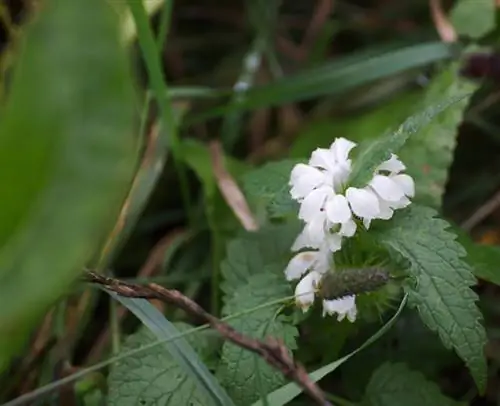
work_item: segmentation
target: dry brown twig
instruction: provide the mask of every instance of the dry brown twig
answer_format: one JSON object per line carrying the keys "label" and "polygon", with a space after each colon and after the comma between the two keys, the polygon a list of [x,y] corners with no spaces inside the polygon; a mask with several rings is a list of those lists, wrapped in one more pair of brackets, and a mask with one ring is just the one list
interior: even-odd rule
{"label": "dry brown twig", "polygon": [[246,231],[256,231],[259,227],[249,207],[245,198],[238,185],[231,175],[225,167],[222,147],[219,141],[215,140],[210,143],[209,146],[210,153],[214,175],[218,186],[224,198]]}
{"label": "dry brown twig", "polygon": [[206,311],[200,306],[177,290],[171,290],[153,283],[146,285],[138,285],[124,282],[113,278],[109,278],[92,272],[86,272],[85,280],[91,283],[97,284],[124,297],[151,299],[157,299],[181,309],[191,315],[199,318],[221,334],[223,338],[240,347],[259,355],[269,364],[280,371],[288,378],[292,380],[302,388],[318,404],[324,406],[331,406],[320,389],[309,377],[304,367],[293,360],[283,343],[270,337],[264,341],[254,339],[244,335]]}
{"label": "dry brown twig", "polygon": [[457,38],[457,34],[454,28],[449,19],[443,10],[442,5],[440,0],[429,0],[432,18],[436,29],[442,41],[447,43],[451,43],[456,42]]}

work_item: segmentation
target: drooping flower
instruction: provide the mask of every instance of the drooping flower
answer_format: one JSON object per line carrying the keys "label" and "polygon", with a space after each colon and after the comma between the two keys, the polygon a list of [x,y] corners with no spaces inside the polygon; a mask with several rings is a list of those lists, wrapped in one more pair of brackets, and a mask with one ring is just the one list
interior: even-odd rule
{"label": "drooping flower", "polygon": [[357,314],[357,309],[355,301],[356,295],[351,295],[342,298],[331,300],[323,300],[323,316],[328,315],[332,315],[337,314],[337,319],[340,323],[345,317],[351,322],[355,322]]}
{"label": "drooping flower", "polygon": [[[318,251],[306,251],[295,255],[290,261],[285,270],[285,275],[288,281],[300,279],[295,290],[295,299],[296,305],[306,312],[312,305],[319,290],[321,281],[328,271],[333,270],[333,264],[331,261],[331,254],[324,248]],[[337,314],[337,320],[341,322],[346,316],[349,321],[354,322],[356,318],[357,310],[355,302],[355,295],[350,295],[342,298],[330,300],[323,300],[323,315],[332,315]]]}
{"label": "drooping flower", "polygon": [[391,154],[391,158],[380,165],[367,186],[361,189],[351,187],[346,190],[346,196],[354,213],[359,217],[363,219],[365,227],[369,227],[371,220],[376,219],[382,219],[387,220],[391,218],[395,210],[406,207],[411,203],[410,198],[414,196],[415,192],[414,180],[407,174],[399,173],[407,168],[404,165],[395,154]]}

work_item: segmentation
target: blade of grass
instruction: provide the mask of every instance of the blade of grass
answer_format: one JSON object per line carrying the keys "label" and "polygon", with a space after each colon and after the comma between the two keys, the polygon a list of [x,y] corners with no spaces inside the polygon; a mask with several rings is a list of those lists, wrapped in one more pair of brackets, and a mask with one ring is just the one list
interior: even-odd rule
{"label": "blade of grass", "polygon": [[151,86],[153,93],[158,103],[163,128],[167,131],[175,167],[178,173],[182,197],[188,214],[188,218],[192,221],[192,212],[188,186],[186,169],[182,161],[178,132],[177,119],[171,101],[168,96],[168,87],[163,75],[162,68],[156,44],[150,24],[143,2],[135,0],[126,0],[136,24],[139,43],[144,59],[148,73]]}
{"label": "blade of grass", "polygon": [[164,0],[163,9],[162,9],[157,43],[158,51],[161,55],[161,53],[165,44],[166,39],[169,33],[171,17],[174,0]]}
{"label": "blade of grass", "polygon": [[[407,303],[408,296],[406,293],[398,309],[392,318],[372,336],[358,348],[345,356],[310,373],[310,378],[315,382],[316,382],[335,370],[341,365],[353,356],[377,340],[393,326]],[[276,390],[268,395],[268,402],[274,406],[281,406],[286,404],[292,400],[302,392],[302,389],[294,383],[290,383]],[[257,401],[251,406],[264,406],[263,401]]]}
{"label": "blade of grass", "polygon": [[[178,339],[165,344],[166,349],[197,385],[200,391],[213,401],[215,405],[235,406],[228,395],[198,356],[186,340],[182,339]],[[159,339],[172,338],[180,333],[173,324],[157,309],[148,301],[144,299],[136,299],[123,297],[112,292],[108,292],[112,297],[126,307],[139,318],[144,325]]]}
{"label": "blade of grass", "polygon": [[245,100],[235,104],[219,105],[200,114],[187,117],[183,124],[193,124],[238,110],[248,110],[299,101],[325,95],[338,96],[352,89],[380,79],[385,78],[410,69],[420,68],[429,64],[454,57],[457,49],[456,45],[439,42],[421,43],[377,54],[373,54],[372,50],[358,53],[338,62],[328,62],[319,67],[310,69],[276,81],[268,85],[257,87],[247,90]]}

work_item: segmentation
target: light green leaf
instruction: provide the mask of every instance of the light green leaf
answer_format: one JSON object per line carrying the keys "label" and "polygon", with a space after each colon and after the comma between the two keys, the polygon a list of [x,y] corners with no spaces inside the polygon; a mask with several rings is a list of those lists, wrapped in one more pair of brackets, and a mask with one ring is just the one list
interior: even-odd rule
{"label": "light green leaf", "polygon": [[5,186],[0,205],[0,306],[5,310],[0,315],[0,372],[11,354],[11,350],[22,344],[31,326],[62,293],[97,251],[112,227],[131,181],[138,153],[138,138],[133,134],[134,98],[127,57],[120,47],[114,11],[102,0],[75,0],[71,1],[51,1],[44,5],[31,26],[27,27],[27,35],[20,54],[7,102],[0,121],[0,159],[2,163],[2,182]]}
{"label": "light green leaf", "polygon": [[247,283],[247,279],[254,275],[264,273],[272,273],[276,275],[280,275],[284,280],[283,274],[285,267],[291,256],[291,247],[300,230],[300,224],[295,222],[283,224],[266,226],[255,232],[244,232],[240,237],[233,240],[227,245],[227,254],[225,259],[221,265],[221,270],[224,280],[221,287],[225,294],[225,300],[232,298],[235,291]]}
{"label": "light green leaf", "polygon": [[486,381],[486,363],[483,351],[486,340],[485,329],[481,323],[482,317],[475,303],[477,296],[471,289],[476,280],[469,266],[464,260],[466,253],[462,246],[455,241],[456,236],[446,230],[450,226],[443,220],[435,218],[436,213],[433,209],[414,206],[398,213],[378,231],[374,229],[371,235],[397,257],[409,265],[408,271],[414,280],[409,289],[410,303],[417,308],[423,321],[431,330],[436,331],[444,344],[448,348],[452,347],[466,363],[480,390],[484,390]]}
{"label": "light green leaf", "polygon": [[272,218],[283,217],[287,215],[298,211],[298,205],[295,201],[291,199],[289,182],[292,169],[300,161],[296,160],[283,160],[266,164],[261,167],[247,173],[244,178],[243,189],[250,199],[261,203],[265,205],[269,216]]}
{"label": "light green leaf", "polygon": [[333,141],[336,137],[344,137],[355,142],[359,142],[377,137],[386,132],[388,128],[395,128],[413,112],[416,104],[420,102],[422,95],[422,91],[413,91],[403,94],[399,94],[392,99],[363,114],[358,114],[346,117],[336,117],[310,123],[305,123],[306,126],[299,132],[293,143],[289,152],[289,157],[298,159],[309,157],[313,150],[319,147],[327,148]]}
{"label": "light green leaf", "polygon": [[390,153],[397,153],[407,141],[409,137],[413,135],[429,124],[436,116],[467,95],[463,94],[452,98],[446,97],[434,100],[431,105],[427,105],[418,113],[408,118],[401,124],[397,130],[393,131],[377,140],[363,143],[356,149],[356,154],[351,175],[350,174],[349,184],[356,187],[363,187],[368,183],[377,167],[384,161],[390,158]]}
{"label": "light green leaf", "polygon": [[443,395],[437,385],[427,380],[421,373],[410,370],[404,363],[385,363],[375,371],[367,387],[363,405],[370,406],[399,406],[403,405],[408,406],[448,406],[457,405],[457,402]]}
{"label": "light green leaf", "polygon": [[[179,366],[179,368],[185,375],[184,380],[189,379],[197,388],[197,393],[202,394],[205,399],[210,399],[211,405],[224,406],[234,406],[230,398],[218,382],[185,339],[182,337],[175,340],[171,341],[165,343],[164,347]],[[151,303],[144,299],[137,299],[120,296],[113,292],[107,292],[114,298],[119,301],[137,316],[141,321],[154,335],[158,339],[165,340],[179,335],[179,332],[172,323],[163,316]],[[136,394],[143,395],[140,391]],[[140,377],[138,380],[143,381]],[[172,379],[172,375],[168,378]]]}
{"label": "light green leaf", "polygon": [[495,28],[495,17],[496,11],[495,6],[495,2],[490,0],[459,0],[456,5],[452,10],[450,15],[452,24],[459,35],[464,35],[475,39],[479,39],[491,31]]}
{"label": "light green leaf", "polygon": [[[352,357],[376,341],[392,327],[397,320],[406,305],[408,296],[406,293],[401,302],[397,311],[385,325],[381,327],[378,331],[359,347],[350,353],[339,359],[314,371],[309,374],[310,379],[314,382],[317,382],[335,370]],[[287,404],[300,394],[304,390],[295,383],[288,383],[288,384],[276,390],[269,395],[267,399],[269,404],[273,406],[282,406]],[[265,406],[264,402],[258,401],[251,406]]]}
{"label": "light green leaf", "polygon": [[[181,367],[173,356],[164,347],[156,347],[131,356],[123,358],[112,366],[108,381],[108,405],[113,406],[149,406],[172,405],[185,406],[189,405],[194,406],[216,405],[213,400],[200,391],[188,373]],[[158,338],[148,329],[142,326],[137,332],[127,337],[121,349],[120,353],[131,351],[154,342]],[[202,333],[195,333],[182,338],[187,340],[200,356],[214,348],[213,344],[207,335]],[[176,323],[174,327],[181,332],[187,331],[191,326],[183,323]]]}
{"label": "light green leaf", "polygon": [[[469,97],[463,97],[440,114],[433,118],[431,122],[410,138],[400,152],[400,157],[407,167],[407,172],[415,179],[416,187],[416,201],[438,208],[441,206],[441,202],[448,176],[448,170],[452,163],[458,129],[463,119],[463,115],[469,101]],[[433,79],[427,90],[421,106],[433,105],[437,101],[445,99],[454,100],[458,97],[471,94],[477,89],[478,85],[470,81],[460,78],[457,73],[459,68],[457,64],[451,64]]]}
{"label": "light green leaf", "polygon": [[[261,396],[265,395],[283,384],[285,379],[281,372],[270,366],[258,356],[233,344],[226,342],[223,346],[220,365],[217,371],[217,376],[237,405],[242,406],[249,405]],[[263,273],[249,278],[247,283],[239,286],[234,292],[224,309],[225,314],[233,314],[275,300],[292,295],[291,287],[284,277],[277,276],[270,273]],[[273,306],[268,306],[245,316],[234,319],[230,324],[241,333],[257,339],[264,339],[271,337],[282,340],[285,345],[291,350],[296,348],[295,340],[298,334],[297,329],[283,316],[278,314],[282,305],[278,303]]]}

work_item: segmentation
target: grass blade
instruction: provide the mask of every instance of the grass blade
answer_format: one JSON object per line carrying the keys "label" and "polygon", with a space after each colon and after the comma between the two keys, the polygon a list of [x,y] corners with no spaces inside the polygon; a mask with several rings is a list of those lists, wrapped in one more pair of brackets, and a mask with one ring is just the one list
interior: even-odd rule
{"label": "grass blade", "polygon": [[431,42],[406,47],[374,55],[370,50],[368,58],[363,58],[366,52],[354,55],[339,62],[332,62],[279,80],[271,84],[250,89],[245,94],[245,99],[236,104],[220,105],[191,118],[187,121],[191,124],[238,110],[247,110],[288,103],[299,101],[325,95],[339,95],[349,90],[393,75],[414,68],[422,67],[438,61],[452,58],[456,51],[456,45],[439,42]]}
{"label": "grass blade", "polygon": [[[405,306],[407,302],[408,295],[406,293],[397,311],[391,319],[379,330],[358,348],[345,356],[337,360],[318,369],[310,374],[310,378],[315,382],[316,382],[335,370],[341,365],[353,356],[376,341],[392,327],[398,318]],[[286,404],[292,400],[302,392],[302,388],[294,383],[290,383],[276,390],[267,396],[267,401],[274,406],[281,406]],[[252,406],[264,406],[261,400],[253,404]]]}
{"label": "grass blade", "polygon": [[[234,406],[234,404],[225,391],[203,363],[185,339],[179,338],[165,344],[166,348],[198,386],[201,391],[206,393],[207,397],[211,398],[215,405]],[[144,325],[159,339],[162,340],[179,335],[179,331],[150,303],[144,299],[137,299],[122,297],[112,292],[108,292],[113,298],[119,301],[139,318]]]}

